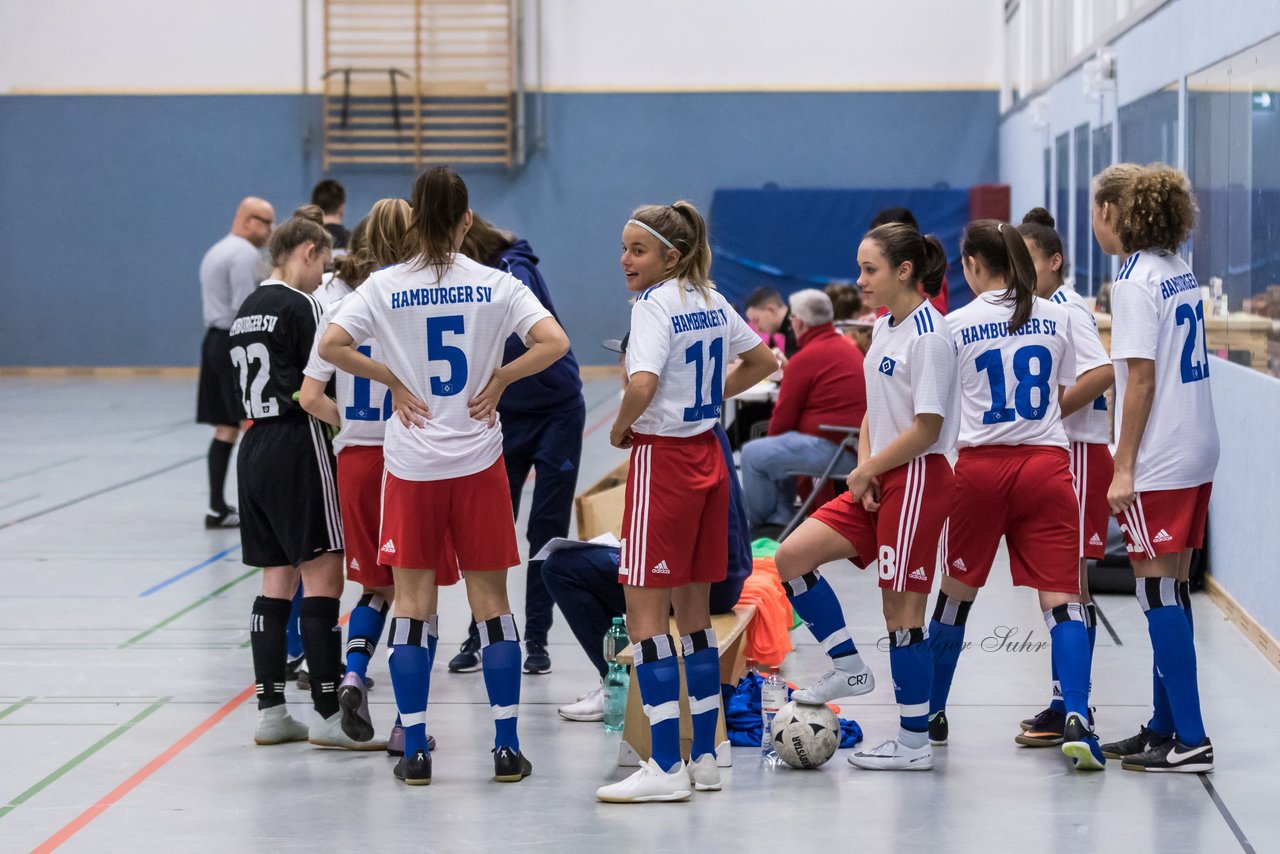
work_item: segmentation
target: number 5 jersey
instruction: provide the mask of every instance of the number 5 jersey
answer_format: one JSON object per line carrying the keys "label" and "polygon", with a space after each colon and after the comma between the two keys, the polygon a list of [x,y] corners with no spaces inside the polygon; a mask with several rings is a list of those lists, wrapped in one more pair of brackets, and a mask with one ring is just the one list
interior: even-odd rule
{"label": "number 5 jersey", "polygon": [[1073,384],[1077,378],[1067,310],[1047,300],[1035,298],[1030,318],[1015,332],[1009,329],[1014,306],[1006,301],[1007,290],[982,293],[969,304],[946,317],[957,351],[961,398],[960,429],[957,444],[959,448],[994,445],[1042,445],[1069,448],[1059,408],[1059,387]]}
{"label": "number 5 jersey", "polygon": [[495,462],[502,453],[502,426],[470,418],[469,402],[484,388],[501,362],[505,340],[513,333],[525,340],[536,322],[551,316],[522,281],[457,254],[441,278],[432,267],[410,262],[377,270],[357,291],[343,299],[331,322],[344,328],[358,345],[373,337],[381,345],[386,365],[412,393],[427,404],[431,414],[423,427],[405,427],[396,416],[387,421],[384,448],[386,470],[402,480],[429,481],[457,478],[483,471]]}
{"label": "number 5 jersey", "polygon": [[1112,357],[1116,373],[1116,437],[1121,436],[1124,402],[1129,376],[1127,359],[1146,359],[1155,361],[1155,396],[1137,458],[1134,487],[1139,492],[1185,488],[1211,482],[1220,450],[1211,397],[1203,303],[1195,276],[1180,256],[1164,250],[1142,250],[1125,259],[1112,289]]}

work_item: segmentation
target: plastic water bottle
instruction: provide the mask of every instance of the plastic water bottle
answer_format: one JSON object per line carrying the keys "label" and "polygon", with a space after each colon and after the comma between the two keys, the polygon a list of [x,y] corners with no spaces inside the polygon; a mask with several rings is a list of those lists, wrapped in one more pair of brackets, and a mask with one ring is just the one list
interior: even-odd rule
{"label": "plastic water bottle", "polygon": [[617,657],[630,643],[623,618],[615,617],[604,638],[604,655],[608,668],[604,683],[605,700],[604,719],[604,726],[607,731],[616,732],[622,730],[626,711],[629,682],[629,673],[626,666],[618,662]]}
{"label": "plastic water bottle", "polygon": [[771,725],[777,713],[787,701],[787,688],[778,668],[767,668],[761,688],[762,731],[761,744],[762,760],[771,765],[776,764],[780,761],[772,740]]}

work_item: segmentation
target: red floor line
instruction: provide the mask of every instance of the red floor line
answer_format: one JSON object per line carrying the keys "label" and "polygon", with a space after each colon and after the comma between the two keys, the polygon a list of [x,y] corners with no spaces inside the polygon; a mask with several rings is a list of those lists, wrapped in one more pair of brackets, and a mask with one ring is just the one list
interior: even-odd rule
{"label": "red floor line", "polygon": [[[255,686],[251,684],[190,731],[50,837],[33,850],[32,854],[45,854],[53,851],[64,843],[160,769],[243,704],[255,695]],[[343,625],[351,618],[349,612],[339,620],[339,625]]]}

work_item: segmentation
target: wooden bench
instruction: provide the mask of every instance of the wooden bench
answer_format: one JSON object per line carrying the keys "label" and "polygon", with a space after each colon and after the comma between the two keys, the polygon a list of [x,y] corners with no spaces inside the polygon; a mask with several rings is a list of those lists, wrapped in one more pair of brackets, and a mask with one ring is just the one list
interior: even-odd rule
{"label": "wooden bench", "polygon": [[[719,647],[721,683],[736,686],[745,671],[745,630],[756,614],[756,606],[752,604],[739,604],[732,613],[712,615],[712,627],[715,631]],[[632,666],[618,765],[637,766],[651,756],[651,736],[649,723],[645,714],[635,671]],[[682,756],[688,760],[692,739],[692,726],[678,629],[673,618],[668,631],[676,640],[676,651],[680,666],[680,735]],[[725,724],[722,693],[715,740],[717,766],[726,767],[732,764]],[[634,660],[634,646],[629,646],[617,657],[620,663],[631,666]]]}

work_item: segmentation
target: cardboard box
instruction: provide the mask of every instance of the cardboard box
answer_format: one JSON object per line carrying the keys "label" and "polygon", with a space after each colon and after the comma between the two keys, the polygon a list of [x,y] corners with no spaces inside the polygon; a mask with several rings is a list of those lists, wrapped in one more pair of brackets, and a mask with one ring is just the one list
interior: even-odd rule
{"label": "cardboard box", "polygon": [[606,532],[611,532],[620,538],[625,502],[625,487],[629,464],[629,458],[591,487],[575,498],[578,539],[590,539]]}

